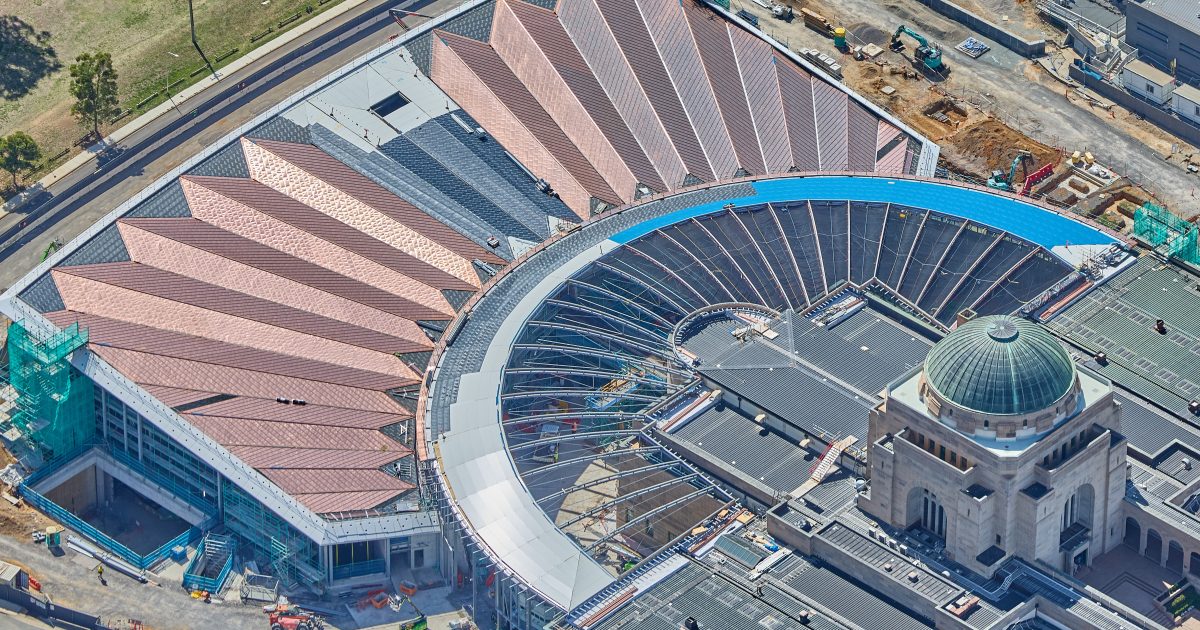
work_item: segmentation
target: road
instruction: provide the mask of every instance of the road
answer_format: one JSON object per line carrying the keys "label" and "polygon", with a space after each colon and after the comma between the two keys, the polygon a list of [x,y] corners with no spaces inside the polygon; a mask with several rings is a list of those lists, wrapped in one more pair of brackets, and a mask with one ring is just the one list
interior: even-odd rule
{"label": "road", "polygon": [[321,26],[290,44],[227,76],[213,86],[124,139],[99,168],[90,162],[63,178],[18,211],[0,219],[0,290],[7,288],[39,263],[44,249],[54,238],[66,243],[129,198],[207,146],[212,145],[235,128],[404,31],[388,16],[388,8],[408,8],[433,16],[459,4],[462,0],[371,0]]}

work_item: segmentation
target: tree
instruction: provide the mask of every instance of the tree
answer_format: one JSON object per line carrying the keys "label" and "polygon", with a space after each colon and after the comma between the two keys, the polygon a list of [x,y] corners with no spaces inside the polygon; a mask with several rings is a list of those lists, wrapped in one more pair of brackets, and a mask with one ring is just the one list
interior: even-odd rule
{"label": "tree", "polygon": [[36,166],[36,162],[41,156],[41,151],[33,138],[21,131],[17,131],[8,136],[0,137],[0,168],[11,174],[14,190],[17,186],[17,175],[21,172],[29,170]]}
{"label": "tree", "polygon": [[94,55],[86,53],[77,57],[76,62],[70,66],[70,93],[76,100],[71,109],[72,114],[83,124],[91,126],[93,134],[98,136],[100,124],[116,116],[120,112],[117,94],[117,75],[112,65],[111,54],[101,52]]}

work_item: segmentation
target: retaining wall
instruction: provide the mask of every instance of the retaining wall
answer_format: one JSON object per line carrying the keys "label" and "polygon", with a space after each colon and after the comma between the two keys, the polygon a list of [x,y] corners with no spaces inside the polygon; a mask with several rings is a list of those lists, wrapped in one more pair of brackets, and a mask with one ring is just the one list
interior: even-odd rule
{"label": "retaining wall", "polygon": [[937,12],[966,26],[1005,47],[1027,57],[1037,57],[1045,54],[1045,39],[1029,41],[955,4],[949,0],[918,0],[923,4]]}

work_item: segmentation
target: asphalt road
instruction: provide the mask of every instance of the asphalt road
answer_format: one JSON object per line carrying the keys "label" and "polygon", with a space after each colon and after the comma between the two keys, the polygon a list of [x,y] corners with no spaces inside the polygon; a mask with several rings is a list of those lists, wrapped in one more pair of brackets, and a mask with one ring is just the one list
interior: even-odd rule
{"label": "asphalt road", "polygon": [[320,26],[288,46],[267,55],[235,73],[223,77],[222,81],[127,137],[120,145],[110,148],[102,158],[81,167],[51,186],[19,211],[0,219],[0,290],[9,287],[40,262],[43,251],[52,240],[69,241],[114,208],[187,159],[253,117],[404,31],[388,16],[388,8],[405,8],[433,15],[458,4],[460,0],[372,0]]}

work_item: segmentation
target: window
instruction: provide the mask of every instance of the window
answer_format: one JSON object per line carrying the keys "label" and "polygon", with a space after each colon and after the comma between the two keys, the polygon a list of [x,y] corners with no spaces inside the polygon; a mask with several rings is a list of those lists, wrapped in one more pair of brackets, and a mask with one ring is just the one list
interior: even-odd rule
{"label": "window", "polygon": [[953,465],[957,466],[957,455],[956,453],[952,451],[950,455],[950,461],[951,465]]}
{"label": "window", "polygon": [[1146,90],[1148,94],[1154,94],[1155,92],[1154,88],[1155,86],[1147,81],[1146,88]]}
{"label": "window", "polygon": [[1023,422],[1023,427],[1028,427],[1028,419],[1024,419]]}
{"label": "window", "polygon": [[944,460],[946,459],[946,447],[943,445],[939,447],[939,458],[940,458]]}
{"label": "window", "polygon": [[1200,116],[1200,105],[1194,105],[1194,112],[1196,116]]}
{"label": "window", "polygon": [[1002,540],[1001,535],[997,534],[996,537],[996,546],[1000,546],[1002,544]]}

